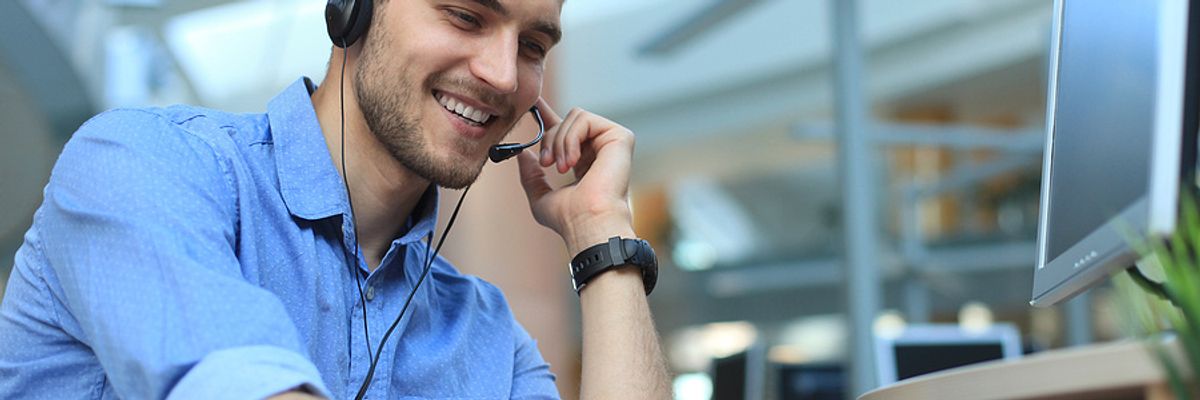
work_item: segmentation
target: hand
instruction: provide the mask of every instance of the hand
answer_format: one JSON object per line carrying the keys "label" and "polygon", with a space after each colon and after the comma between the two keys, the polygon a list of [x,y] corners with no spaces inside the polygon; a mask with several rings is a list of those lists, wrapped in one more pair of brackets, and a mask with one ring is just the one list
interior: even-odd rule
{"label": "hand", "polygon": [[[540,147],[540,155],[527,151],[518,155],[521,182],[528,197],[535,221],[561,235],[571,256],[589,247],[606,241],[613,236],[634,237],[628,194],[629,179],[635,140],[631,131],[609,120],[578,108],[572,109],[563,120],[543,100],[539,98],[537,106],[541,112],[547,130]],[[552,188],[546,180],[544,167],[555,166],[559,174],[573,169],[576,182],[556,189]]]}

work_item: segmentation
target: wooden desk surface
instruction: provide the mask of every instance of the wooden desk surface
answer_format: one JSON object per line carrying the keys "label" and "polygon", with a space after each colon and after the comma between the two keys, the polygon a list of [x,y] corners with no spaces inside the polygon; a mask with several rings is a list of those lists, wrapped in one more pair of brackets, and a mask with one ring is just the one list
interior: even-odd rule
{"label": "wooden desk surface", "polygon": [[[859,397],[860,400],[999,399],[1173,399],[1166,386],[1164,372],[1144,342],[1124,341],[1033,354],[1017,360],[1002,360],[949,370],[913,378],[871,391]],[[1179,354],[1172,342],[1171,352]]]}

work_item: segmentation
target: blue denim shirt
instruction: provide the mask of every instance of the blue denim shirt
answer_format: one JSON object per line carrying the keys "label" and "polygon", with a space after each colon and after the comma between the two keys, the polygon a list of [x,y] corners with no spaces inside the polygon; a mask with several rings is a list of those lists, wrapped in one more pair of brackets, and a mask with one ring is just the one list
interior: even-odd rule
{"label": "blue denim shirt", "polygon": [[[85,123],[65,146],[44,193],[44,200],[18,252],[0,312],[0,397],[62,399],[101,398],[261,398],[298,386],[332,398],[352,398],[368,370],[368,347],[375,349],[418,278],[427,243],[423,240],[435,227],[437,191],[430,188],[409,220],[395,223],[408,229],[392,242],[378,269],[370,274],[361,256],[352,268],[354,233],[344,188],[325,143],[310,99],[312,85],[305,77],[271,100],[266,114],[232,114],[181,105],[163,109],[124,109],[105,112]],[[557,398],[554,379],[531,337],[515,320],[499,289],[475,277],[463,275],[439,257],[400,324],[383,348],[368,398]],[[352,271],[363,277],[370,342],[365,341],[359,292]]]}

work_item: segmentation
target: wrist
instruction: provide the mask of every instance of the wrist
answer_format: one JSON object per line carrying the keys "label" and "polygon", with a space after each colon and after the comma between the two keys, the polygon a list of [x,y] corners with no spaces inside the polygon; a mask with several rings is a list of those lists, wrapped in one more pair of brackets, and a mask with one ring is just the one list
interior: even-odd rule
{"label": "wrist", "polygon": [[574,219],[564,230],[562,236],[569,255],[573,256],[592,246],[607,242],[609,238],[616,236],[631,238],[637,237],[632,227],[632,218],[627,209],[614,211],[597,213]]}
{"label": "wrist", "polygon": [[582,229],[569,235],[564,235],[564,241],[566,245],[569,256],[573,257],[588,248],[600,244],[607,242],[609,238],[616,236],[627,238],[637,238],[631,226],[596,226],[590,227],[593,229]]}

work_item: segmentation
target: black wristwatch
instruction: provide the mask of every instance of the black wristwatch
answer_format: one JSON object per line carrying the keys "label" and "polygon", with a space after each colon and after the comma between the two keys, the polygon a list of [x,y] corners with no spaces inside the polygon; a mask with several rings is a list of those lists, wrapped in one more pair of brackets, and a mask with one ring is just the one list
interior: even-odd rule
{"label": "black wristwatch", "polygon": [[610,269],[627,265],[639,267],[642,273],[643,282],[646,294],[650,294],[656,284],[658,271],[656,254],[647,241],[640,239],[631,239],[614,236],[606,242],[587,248],[574,257],[569,265],[574,290],[578,293],[592,279],[598,275]]}

